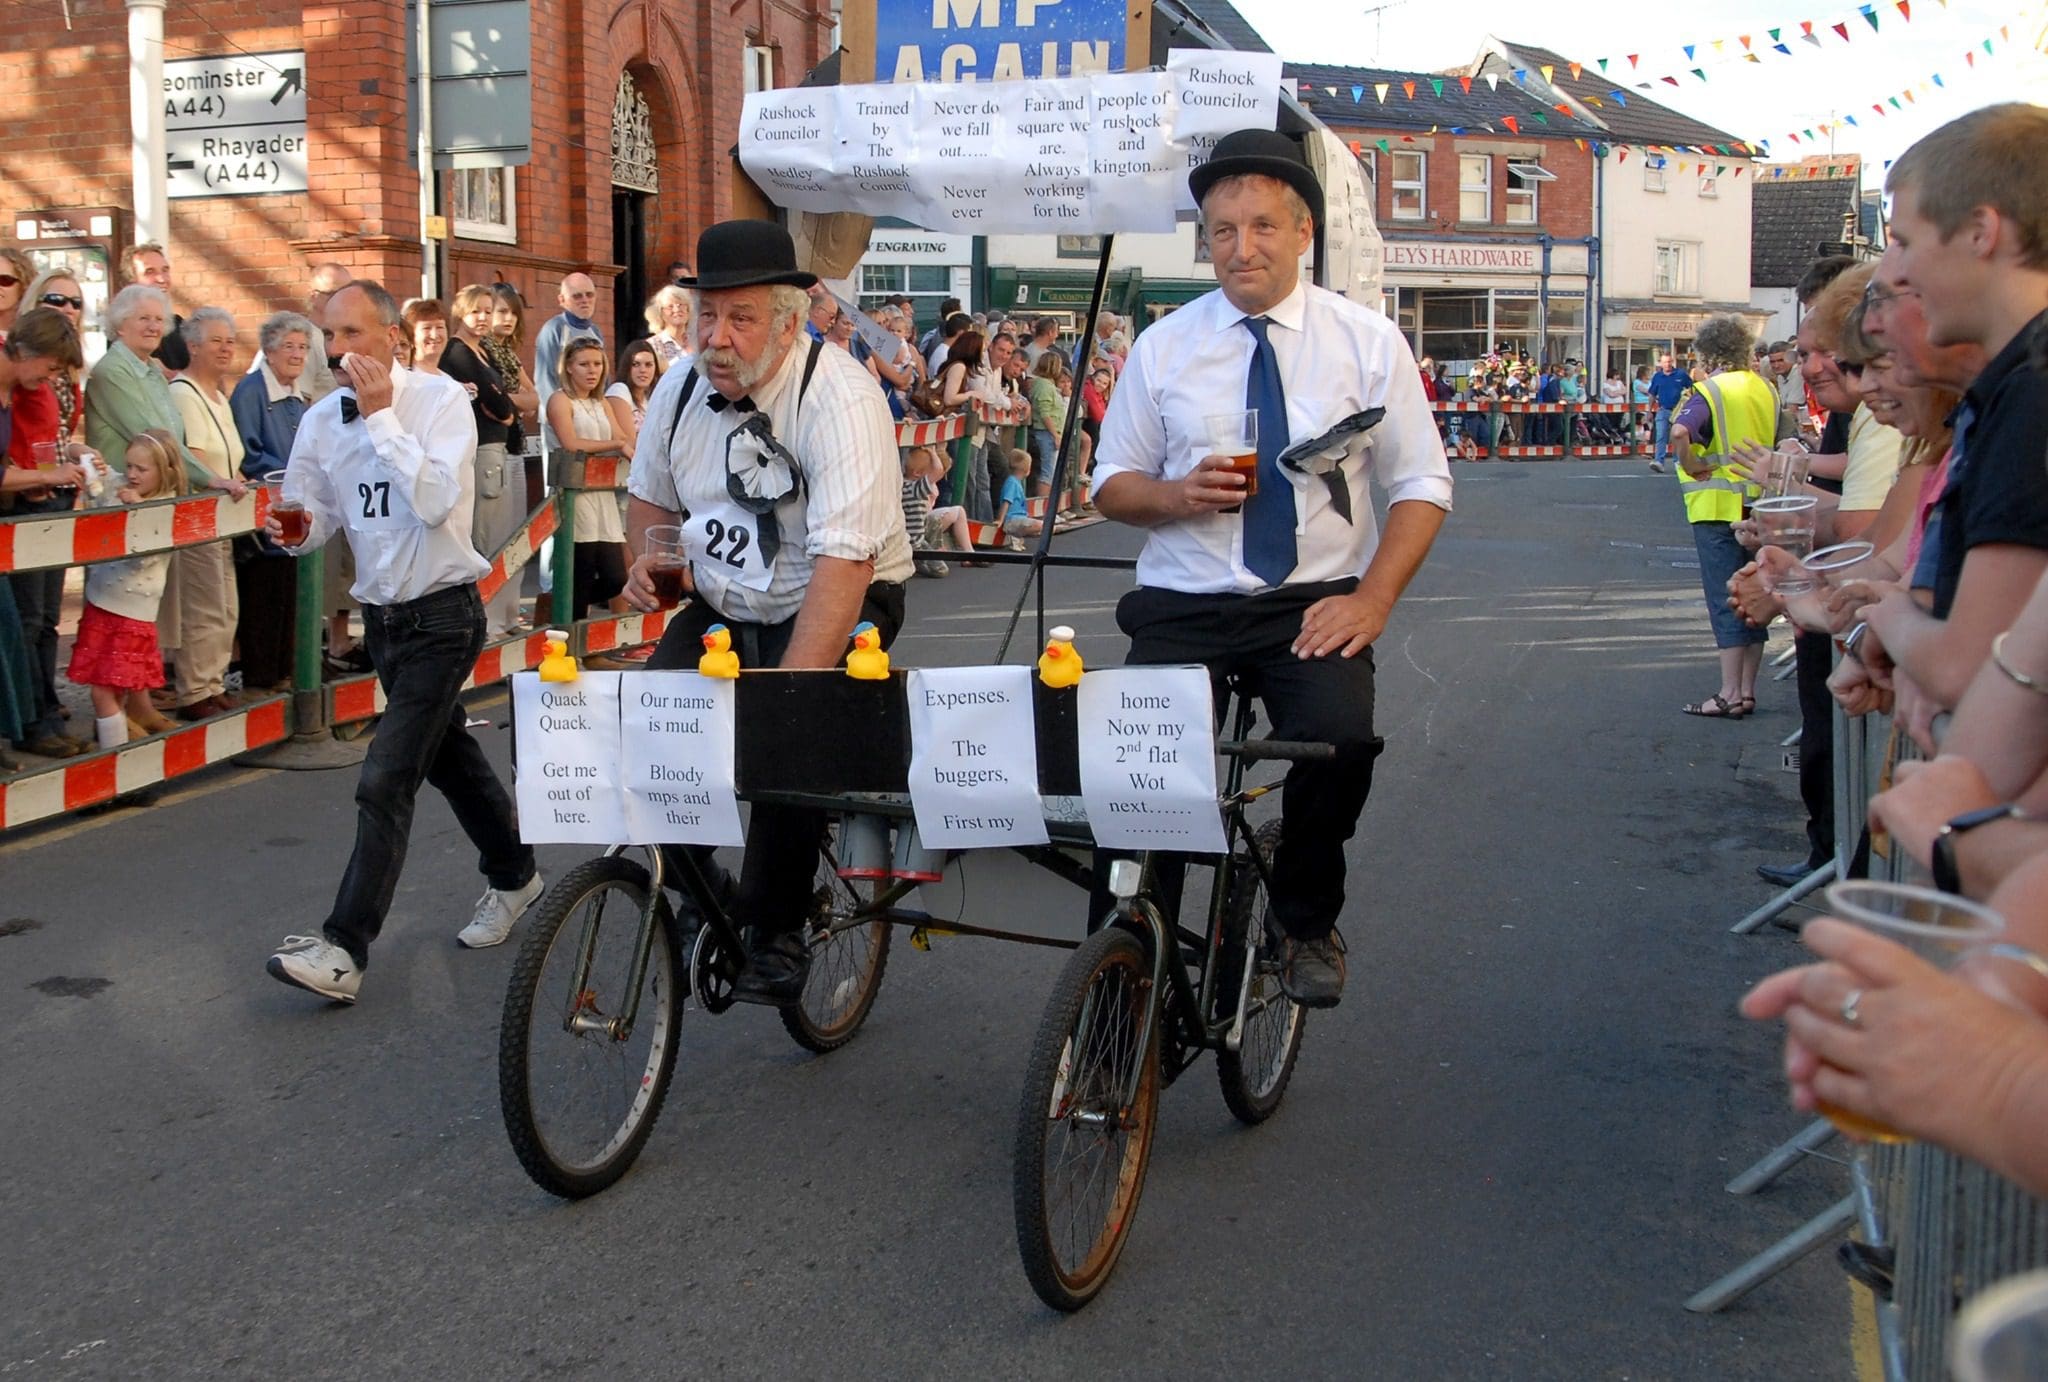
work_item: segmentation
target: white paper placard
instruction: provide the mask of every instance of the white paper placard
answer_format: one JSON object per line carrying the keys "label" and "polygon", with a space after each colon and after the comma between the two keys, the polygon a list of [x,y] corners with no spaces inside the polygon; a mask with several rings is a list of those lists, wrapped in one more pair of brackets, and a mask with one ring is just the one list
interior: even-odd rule
{"label": "white paper placard", "polygon": [[1213,726],[1213,695],[1207,671],[1200,667],[1122,667],[1087,671],[1077,690],[1079,767],[1085,808],[1096,844],[1108,848],[1154,848],[1218,854],[1227,847],[1217,800]]}
{"label": "white paper placard", "polygon": [[1267,53],[1183,49],[1170,51],[1167,71],[1177,95],[1172,133],[1173,148],[1180,160],[1173,182],[1176,207],[1189,213],[1198,210],[1185,174],[1209,159],[1216,139],[1235,130],[1251,128],[1270,129],[1276,125],[1282,62],[1279,54]]}
{"label": "white paper placard", "polygon": [[573,682],[542,682],[536,672],[517,673],[513,678],[516,747],[515,787],[521,839],[530,844],[555,843],[619,844],[626,839],[627,827],[619,785],[621,757],[619,672],[584,672]]}
{"label": "white paper placard", "polygon": [[864,85],[838,88],[838,139],[849,176],[852,209],[877,216],[895,216],[916,200],[911,171],[919,156],[917,87]]}
{"label": "white paper placard", "polygon": [[1048,836],[1039,792],[1030,667],[986,666],[911,670],[907,682],[912,750],[909,785],[921,841],[931,849],[964,849],[1047,843]]}
{"label": "white paper placard", "polygon": [[735,682],[687,672],[621,672],[621,775],[629,842],[637,844],[670,843],[733,846],[745,843],[735,792]]}
{"label": "white paper placard", "polygon": [[983,234],[1000,227],[999,212],[1022,167],[1012,167],[1001,96],[987,85],[921,83],[915,87],[919,135],[918,156],[912,161],[911,178],[918,206],[910,218],[927,227],[965,234]]}
{"label": "white paper placard", "polygon": [[802,87],[755,93],[745,100],[739,140],[742,162],[749,174],[775,204],[799,211],[830,212],[849,208],[848,195],[839,175],[846,161],[842,158],[839,111],[840,96],[834,88]]}
{"label": "white paper placard", "polygon": [[1166,184],[1185,175],[1185,167],[1170,147],[1173,93],[1171,78],[1161,71],[1090,79],[1089,94],[1092,118],[1088,144],[1090,202],[1098,225],[1112,226],[1117,231],[1164,232],[1175,229],[1175,204]]}

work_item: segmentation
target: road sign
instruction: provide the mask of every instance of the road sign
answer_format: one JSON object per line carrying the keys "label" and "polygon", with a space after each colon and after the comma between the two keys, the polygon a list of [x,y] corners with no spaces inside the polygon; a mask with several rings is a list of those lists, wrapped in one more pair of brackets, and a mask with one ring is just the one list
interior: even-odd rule
{"label": "road sign", "polygon": [[307,191],[305,54],[302,50],[235,54],[165,62],[163,89],[169,198],[181,199],[292,193]]}

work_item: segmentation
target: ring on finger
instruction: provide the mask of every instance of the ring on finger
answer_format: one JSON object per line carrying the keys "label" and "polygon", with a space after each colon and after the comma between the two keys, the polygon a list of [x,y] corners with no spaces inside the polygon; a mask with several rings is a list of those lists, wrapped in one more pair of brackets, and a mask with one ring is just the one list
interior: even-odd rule
{"label": "ring on finger", "polygon": [[1864,992],[1859,988],[1850,991],[1841,1003],[1839,1011],[1842,1022],[1849,1027],[1856,1028],[1860,1025],[1859,1005]]}

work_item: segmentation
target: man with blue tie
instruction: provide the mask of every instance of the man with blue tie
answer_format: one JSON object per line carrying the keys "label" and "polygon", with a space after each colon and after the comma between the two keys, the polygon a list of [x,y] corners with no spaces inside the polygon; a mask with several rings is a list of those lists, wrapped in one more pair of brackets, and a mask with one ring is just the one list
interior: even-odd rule
{"label": "man with blue tie", "polygon": [[[1220,286],[1140,334],[1104,420],[1095,471],[1095,501],[1105,516],[1151,530],[1136,569],[1139,584],[1117,607],[1133,664],[1205,664],[1216,678],[1235,676],[1262,701],[1275,738],[1333,743],[1336,761],[1296,764],[1287,775],[1271,905],[1286,938],[1283,988],[1304,1006],[1331,1007],[1340,999],[1346,968],[1335,926],[1344,902],[1345,848],[1363,809],[1381,742],[1374,734],[1374,645],[1452,505],[1450,472],[1411,350],[1395,325],[1379,313],[1301,280],[1300,266],[1324,212],[1323,193],[1293,140],[1272,131],[1243,130],[1218,139],[1211,159],[1189,175]],[[1259,416],[1256,492],[1212,449],[1206,419],[1239,398]],[[1369,491],[1376,478],[1389,500],[1385,531],[1379,532]],[[1287,455],[1291,446],[1328,436],[1328,445]]]}

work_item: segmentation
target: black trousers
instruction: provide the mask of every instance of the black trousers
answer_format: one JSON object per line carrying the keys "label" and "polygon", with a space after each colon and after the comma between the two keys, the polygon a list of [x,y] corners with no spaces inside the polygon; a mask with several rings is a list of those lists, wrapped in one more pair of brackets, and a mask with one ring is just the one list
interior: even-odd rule
{"label": "black trousers", "polygon": [[1832,763],[1834,701],[1826,683],[1832,669],[1833,643],[1827,634],[1804,632],[1795,637],[1797,700],[1801,718],[1799,790],[1807,814],[1806,831],[1809,842],[1808,865],[1809,871],[1835,856],[1835,828]]}
{"label": "black trousers", "polygon": [[[752,806],[740,879],[729,910],[736,924],[766,936],[798,930],[808,913],[827,816],[821,811],[758,802]],[[703,652],[701,640],[711,624],[726,623],[744,668],[778,667],[794,633],[796,617],[770,625],[728,619],[700,597],[676,611],[647,665],[650,670],[695,669]],[[857,621],[874,622],[885,649],[893,643],[904,618],[904,589],[901,583],[876,582],[868,586]],[[688,856],[717,891],[723,891],[724,871],[716,864],[709,846],[663,845],[671,870],[682,871],[676,851]]]}
{"label": "black trousers", "polygon": [[579,542],[574,544],[573,575],[574,598],[579,611],[576,617],[592,617],[594,613],[600,615],[608,609],[609,602],[623,591],[627,576],[628,550],[623,544],[612,542]]}
{"label": "black trousers", "polygon": [[424,782],[442,792],[479,854],[479,867],[494,888],[510,890],[525,886],[535,874],[534,852],[520,841],[511,799],[466,725],[467,714],[459,694],[485,642],[484,611],[474,583],[389,606],[364,605],[365,641],[388,701],[359,778],[357,839],[323,934],[365,968],[369,947],[380,932],[405,861],[418,790]]}
{"label": "black trousers", "polygon": [[[1321,599],[1354,591],[1357,580],[1287,586],[1255,595],[1195,594],[1141,587],[1124,596],[1117,609],[1118,626],[1132,639],[1127,665],[1203,664],[1215,683],[1219,711],[1229,677],[1261,702],[1276,740],[1330,742],[1338,751],[1334,761],[1293,764],[1285,778],[1282,799],[1282,844],[1274,868],[1272,902],[1276,917],[1289,935],[1308,940],[1328,934],[1342,912],[1346,871],[1344,851],[1369,796],[1374,764],[1384,745],[1374,733],[1375,666],[1371,647],[1352,658],[1300,659],[1290,650],[1307,609]],[[1169,905],[1177,910],[1182,866],[1173,863],[1156,872]]]}
{"label": "black trousers", "polygon": [[[24,741],[61,731],[60,702],[55,685],[59,639],[58,631],[66,572],[65,568],[14,573],[10,577],[36,689],[35,722],[24,726]],[[14,512],[18,515],[70,512],[74,496],[71,491],[63,491],[34,502],[16,497]]]}
{"label": "black trousers", "polygon": [[291,558],[264,553],[243,558],[238,552],[235,570],[240,611],[236,637],[246,693],[261,693],[292,676],[297,561]]}

